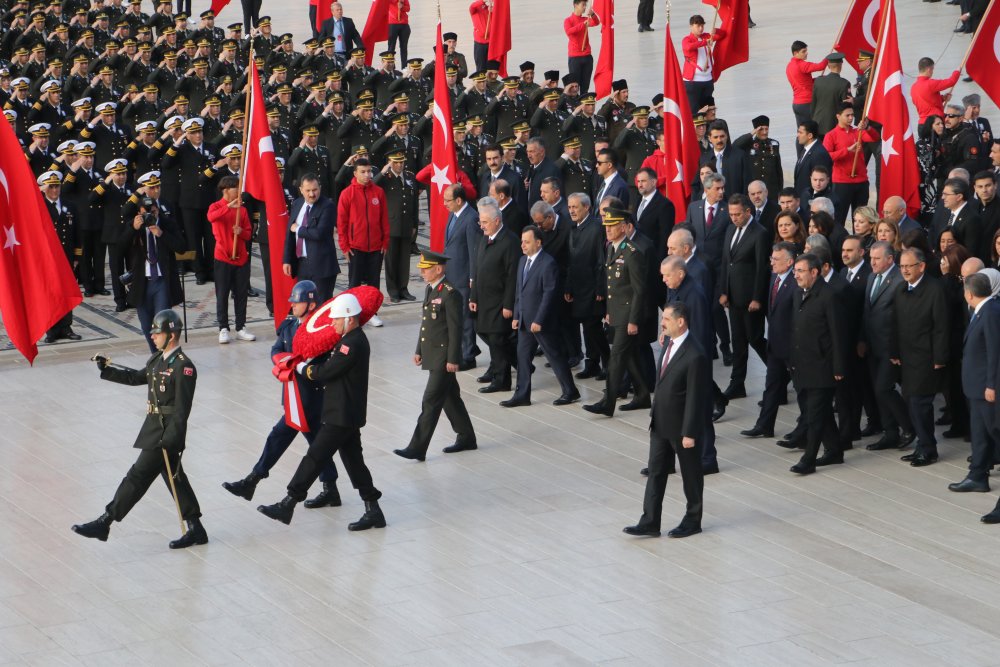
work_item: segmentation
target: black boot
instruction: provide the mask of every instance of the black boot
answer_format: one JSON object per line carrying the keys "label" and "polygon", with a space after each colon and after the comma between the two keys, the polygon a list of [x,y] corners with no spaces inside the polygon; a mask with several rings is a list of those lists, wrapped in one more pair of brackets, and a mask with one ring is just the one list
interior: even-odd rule
{"label": "black boot", "polygon": [[105,512],[96,520],[80,525],[73,525],[71,530],[85,537],[98,539],[101,541],[107,541],[111,524],[113,520],[109,513]]}
{"label": "black boot", "polygon": [[246,500],[252,500],[256,487],[262,477],[252,472],[243,479],[235,482],[224,482],[222,485],[225,489],[234,495],[244,498]]}
{"label": "black boot", "polygon": [[351,531],[357,531],[366,530],[374,527],[383,528],[387,525],[385,519],[376,499],[371,501],[365,501],[365,512],[359,520],[353,523],[349,524],[348,529]]}
{"label": "black boot", "polygon": [[304,501],[304,507],[309,509],[325,507],[338,507],[342,505],[341,498],[336,486],[336,481],[323,483],[323,491],[318,494],[315,498]]}
{"label": "black boot", "polygon": [[262,505],[257,507],[258,511],[272,519],[280,521],[285,524],[290,524],[297,501],[289,496],[287,496],[278,503],[271,505]]}
{"label": "black boot", "polygon": [[188,529],[180,538],[169,543],[169,549],[181,549],[196,545],[202,545],[208,543],[208,538],[207,533],[198,518],[194,518],[186,521]]}

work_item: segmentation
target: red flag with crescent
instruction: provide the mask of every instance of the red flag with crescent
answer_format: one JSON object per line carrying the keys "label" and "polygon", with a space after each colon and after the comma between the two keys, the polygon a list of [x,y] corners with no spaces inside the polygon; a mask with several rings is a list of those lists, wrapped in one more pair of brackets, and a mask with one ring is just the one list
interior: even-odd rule
{"label": "red flag with crescent", "polygon": [[[665,54],[663,88],[663,102],[664,144],[665,150],[662,167],[657,169],[658,176],[666,180],[666,195],[673,203],[678,222],[685,217],[692,183],[698,172],[699,150],[690,109],[683,84],[682,74],[672,40],[668,21],[665,28]],[[661,168],[666,173],[660,174]]]}
{"label": "red flag with crescent", "polygon": [[[435,85],[433,113],[431,166],[433,173],[430,180],[430,250],[441,253],[445,245],[445,234],[449,213],[444,203],[444,189],[457,181],[457,163],[453,137],[451,100],[445,76],[435,76]],[[438,64],[445,62],[441,23],[438,21],[435,60]]]}
{"label": "red flag with crescent", "polygon": [[881,19],[881,0],[852,0],[838,36],[834,44],[834,50],[843,53],[845,58],[856,71],[861,72],[858,61],[859,50],[864,50],[874,53],[876,48]]}
{"label": "red flag with crescent", "polygon": [[[601,30],[601,46],[593,76],[594,91],[598,99],[609,96],[612,91],[612,83],[614,76],[615,52],[615,37],[614,0],[594,0],[592,12],[600,20]],[[582,86],[588,82],[580,82]]]}
{"label": "red flag with crescent", "polygon": [[969,51],[965,68],[968,75],[981,87],[983,91],[996,104],[1000,105],[1000,76],[996,75],[1000,67],[1000,9],[997,2],[993,1],[989,5],[980,23]]}

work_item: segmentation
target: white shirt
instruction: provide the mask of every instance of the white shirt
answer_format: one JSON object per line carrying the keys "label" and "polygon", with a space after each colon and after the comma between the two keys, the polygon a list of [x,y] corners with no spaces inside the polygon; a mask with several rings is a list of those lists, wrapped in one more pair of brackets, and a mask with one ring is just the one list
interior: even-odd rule
{"label": "white shirt", "polygon": [[921,283],[924,278],[924,276],[927,274],[923,274],[915,283],[910,284],[909,282],[908,285],[908,291],[914,289]]}
{"label": "white shirt", "polygon": [[963,202],[958,208],[953,211],[949,212],[949,223],[952,224],[954,223],[952,221],[956,220],[961,211],[962,211],[968,202]]}
{"label": "white shirt", "polygon": [[488,237],[488,241],[494,241],[496,237],[503,229],[503,225],[501,223],[501,225],[496,232],[492,235]]}
{"label": "white shirt", "polygon": [[832,278],[834,275],[834,271],[831,267],[830,272],[823,276],[824,281],[828,283],[829,283]]}
{"label": "white shirt", "polygon": [[781,274],[777,274],[778,286],[779,290],[782,285],[791,272],[792,270],[790,269],[785,272]]}
{"label": "white shirt", "polygon": [[669,365],[670,360],[675,357],[680,347],[687,338],[690,332],[690,329],[686,329],[684,333],[674,339],[670,339],[671,346],[670,349],[670,355],[668,358],[665,354],[659,369],[661,373],[664,367]]}
{"label": "white shirt", "polygon": [[864,260],[862,259],[856,267],[852,268],[848,267],[848,283],[852,282],[858,273],[864,265]]}
{"label": "white shirt", "polygon": [[992,297],[992,296],[983,299],[980,303],[975,306],[974,311],[974,315],[978,315],[981,309]]}
{"label": "white shirt", "polygon": [[[296,239],[300,238],[300,232],[302,228],[302,223],[306,216],[307,208],[310,208],[314,205],[305,202],[304,203],[295,222],[299,225],[296,229]],[[307,257],[307,244],[303,243],[302,258]]]}

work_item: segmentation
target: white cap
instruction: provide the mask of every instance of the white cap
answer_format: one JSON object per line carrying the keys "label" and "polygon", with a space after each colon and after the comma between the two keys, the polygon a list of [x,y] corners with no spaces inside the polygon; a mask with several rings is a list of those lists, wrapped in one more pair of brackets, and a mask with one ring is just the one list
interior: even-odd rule
{"label": "white cap", "polygon": [[355,317],[360,315],[362,309],[358,300],[353,294],[346,293],[342,293],[334,299],[331,308],[331,317],[336,318]]}
{"label": "white cap", "polygon": [[115,168],[122,167],[127,167],[128,163],[127,159],[123,158],[116,158],[107,163],[104,168],[104,171],[108,173],[112,173]]}
{"label": "white cap", "polygon": [[151,180],[160,178],[161,172],[156,170],[154,170],[141,175],[136,181],[141,185],[145,185]]}
{"label": "white cap", "polygon": [[82,106],[91,102],[92,101],[90,97],[82,97],[72,102],[71,105],[74,108],[78,108]]}
{"label": "white cap", "polygon": [[221,155],[229,157],[230,153],[234,152],[238,152],[242,155],[242,145],[237,143],[233,143],[235,144],[230,144],[224,147],[221,152]]}
{"label": "white cap", "polygon": [[61,153],[69,151],[75,150],[77,146],[77,142],[73,140],[66,140],[58,145],[57,152]]}
{"label": "white cap", "polygon": [[50,181],[54,181],[61,183],[62,179],[61,172],[52,170],[54,171],[47,171],[41,174],[36,180],[38,185],[44,187],[48,185],[55,184]]}
{"label": "white cap", "polygon": [[5,116],[15,121],[18,116],[16,110],[12,109],[4,109],[3,112]]}
{"label": "white cap", "polygon": [[203,128],[204,124],[204,120],[199,117],[190,118],[183,122],[182,128],[185,132],[189,132],[193,129],[199,129]]}
{"label": "white cap", "polygon": [[156,121],[149,120],[137,124],[135,127],[135,131],[143,131],[147,129],[156,129]]}
{"label": "white cap", "polygon": [[41,85],[40,90],[43,93],[53,88],[61,88],[59,82],[55,80],[49,80]]}
{"label": "white cap", "polygon": [[280,168],[284,168],[285,166],[285,161],[283,158],[275,156],[277,157],[274,158],[276,165]]}
{"label": "white cap", "polygon": [[87,149],[96,150],[96,146],[95,142],[87,141],[77,142],[75,146],[75,150],[79,151]]}
{"label": "white cap", "polygon": [[51,129],[51,124],[42,122],[44,123],[37,123],[33,125],[28,128],[29,133],[34,134],[43,131],[47,131]]}
{"label": "white cap", "polygon": [[104,102],[97,105],[95,109],[98,113],[102,113],[106,110],[109,110],[113,111],[117,108],[115,103],[111,102]]}
{"label": "white cap", "polygon": [[166,120],[165,127],[171,127],[175,126],[179,123],[183,128],[184,117],[180,115],[175,115]]}
{"label": "white cap", "polygon": [[15,88],[21,85],[25,85],[26,86],[30,85],[30,80],[25,77],[17,77],[11,81],[11,86]]}

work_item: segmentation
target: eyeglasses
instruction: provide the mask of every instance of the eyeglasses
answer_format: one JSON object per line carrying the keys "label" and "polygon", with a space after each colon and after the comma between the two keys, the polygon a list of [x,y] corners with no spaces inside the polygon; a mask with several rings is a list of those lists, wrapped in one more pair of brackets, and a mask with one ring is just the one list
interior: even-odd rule
{"label": "eyeglasses", "polygon": [[959,114],[945,114],[945,117],[948,118],[960,118],[963,116]]}
{"label": "eyeglasses", "polygon": [[597,164],[609,164],[609,161],[605,160],[599,160],[598,159]]}

